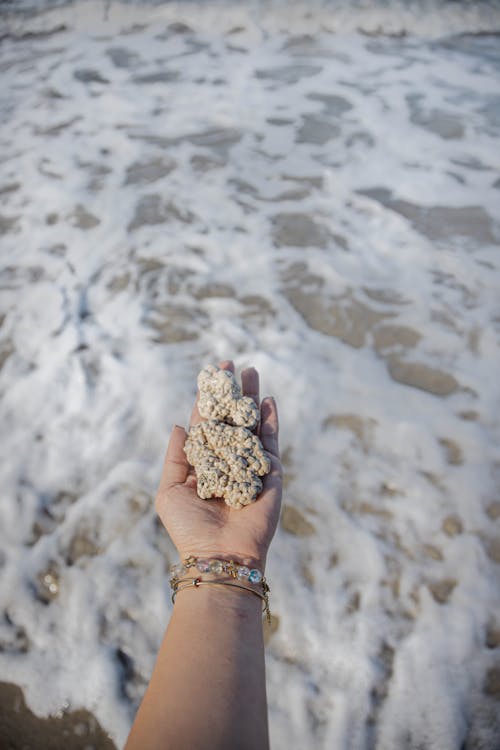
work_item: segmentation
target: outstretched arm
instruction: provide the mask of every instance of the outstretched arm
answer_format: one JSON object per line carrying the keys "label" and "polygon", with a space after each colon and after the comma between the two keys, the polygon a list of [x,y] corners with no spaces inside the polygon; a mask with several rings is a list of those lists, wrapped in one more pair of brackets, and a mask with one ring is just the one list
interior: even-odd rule
{"label": "outstretched arm", "polygon": [[150,683],[138,713],[125,750],[265,750],[269,747],[261,602],[257,597],[240,590],[221,586],[201,586],[195,589],[179,592]]}
{"label": "outstretched arm", "polygon": [[[134,722],[125,750],[267,750],[269,745],[261,598],[240,589],[222,585],[209,585],[179,591],[150,682]],[[260,438],[271,460],[271,473],[265,477],[263,492],[255,503],[240,510],[229,508],[222,500],[204,501],[196,496],[196,479],[186,460],[183,449],[186,433],[181,427],[175,427],[171,436],[157,499],[157,509],[178,550],[181,560],[190,555],[231,559],[264,572],[268,546],[274,534],[279,517],[281,497],[281,466],[278,455],[278,419],[274,399],[265,399],[261,406]],[[242,373],[243,392],[254,397],[259,404],[257,371],[251,368]],[[200,418],[195,404],[191,424],[196,423]],[[220,365],[232,370],[232,362],[227,362]]]}

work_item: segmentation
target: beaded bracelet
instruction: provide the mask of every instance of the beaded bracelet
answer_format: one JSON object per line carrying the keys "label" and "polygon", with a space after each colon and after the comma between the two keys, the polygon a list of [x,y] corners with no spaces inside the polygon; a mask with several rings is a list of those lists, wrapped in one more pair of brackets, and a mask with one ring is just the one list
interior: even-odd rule
{"label": "beaded bracelet", "polygon": [[[250,569],[246,566],[238,564],[234,560],[202,559],[190,556],[182,562],[171,566],[170,584],[173,591],[172,602],[174,602],[177,591],[190,587],[196,587],[203,584],[214,583],[241,588],[259,596],[264,602],[264,606],[267,622],[271,624],[271,619],[268,596],[270,588],[263,574],[256,568]],[[262,594],[249,587],[225,581],[207,581],[200,578],[192,579],[185,579],[180,577],[192,567],[196,567],[198,571],[217,574],[226,573],[238,580],[261,584]],[[179,582],[190,580],[190,583],[180,587]]]}
{"label": "beaded bracelet", "polygon": [[266,580],[261,571],[255,568],[250,570],[247,566],[238,564],[234,560],[210,559],[204,559],[193,556],[188,556],[183,562],[172,565],[170,569],[171,577],[176,578],[185,573],[190,567],[196,567],[199,572],[212,572],[218,574],[224,572],[228,573],[231,577],[249,581],[251,583],[260,583]]}

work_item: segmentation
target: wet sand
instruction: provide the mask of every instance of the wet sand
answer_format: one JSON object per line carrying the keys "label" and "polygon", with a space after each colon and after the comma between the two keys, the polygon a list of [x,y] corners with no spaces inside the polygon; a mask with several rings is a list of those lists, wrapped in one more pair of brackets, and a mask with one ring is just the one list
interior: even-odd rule
{"label": "wet sand", "polygon": [[22,691],[19,687],[10,683],[0,682],[0,736],[3,750],[91,750],[116,750],[116,746],[103,730],[93,715],[85,710],[67,712],[58,717],[39,717],[34,715],[26,705]]}

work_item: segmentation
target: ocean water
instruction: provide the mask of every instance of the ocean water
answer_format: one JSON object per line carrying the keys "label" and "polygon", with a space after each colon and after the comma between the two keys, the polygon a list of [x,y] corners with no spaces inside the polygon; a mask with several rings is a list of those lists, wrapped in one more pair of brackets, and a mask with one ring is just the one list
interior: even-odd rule
{"label": "ocean water", "polygon": [[325,4],[167,3],[161,7],[77,2],[65,7],[2,4],[0,118],[0,439],[2,444],[0,522],[0,679],[20,685],[33,712],[44,715],[88,708],[120,747],[127,736],[172,608],[167,574],[176,552],[155,517],[153,503],[171,425],[188,423],[198,372],[205,363],[233,357],[239,371],[252,363],[261,373],[262,392],[278,399],[286,483],[281,520],[267,560],[273,625],[265,631],[271,747],[355,750],[498,750],[500,681],[499,329],[500,151],[500,9],[493,3]]}

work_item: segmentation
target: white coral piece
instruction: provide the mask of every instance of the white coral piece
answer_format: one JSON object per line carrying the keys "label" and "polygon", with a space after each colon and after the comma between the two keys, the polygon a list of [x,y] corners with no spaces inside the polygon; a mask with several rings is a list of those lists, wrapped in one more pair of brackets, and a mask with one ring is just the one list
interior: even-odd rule
{"label": "white coral piece", "polygon": [[257,425],[259,418],[259,409],[253,398],[242,395],[240,387],[231,371],[217,368],[211,365],[207,365],[198,376],[199,399],[198,404],[198,409],[201,416],[207,419],[211,419],[230,424],[247,427],[251,429]]}
{"label": "white coral piece", "polygon": [[207,499],[214,497],[223,498],[228,505],[238,509],[255,501],[262,490],[262,483],[260,477],[270,472],[270,462],[258,437],[244,427],[230,425],[212,420],[191,426],[184,448],[189,463],[195,467],[197,478],[197,492],[200,498]]}

